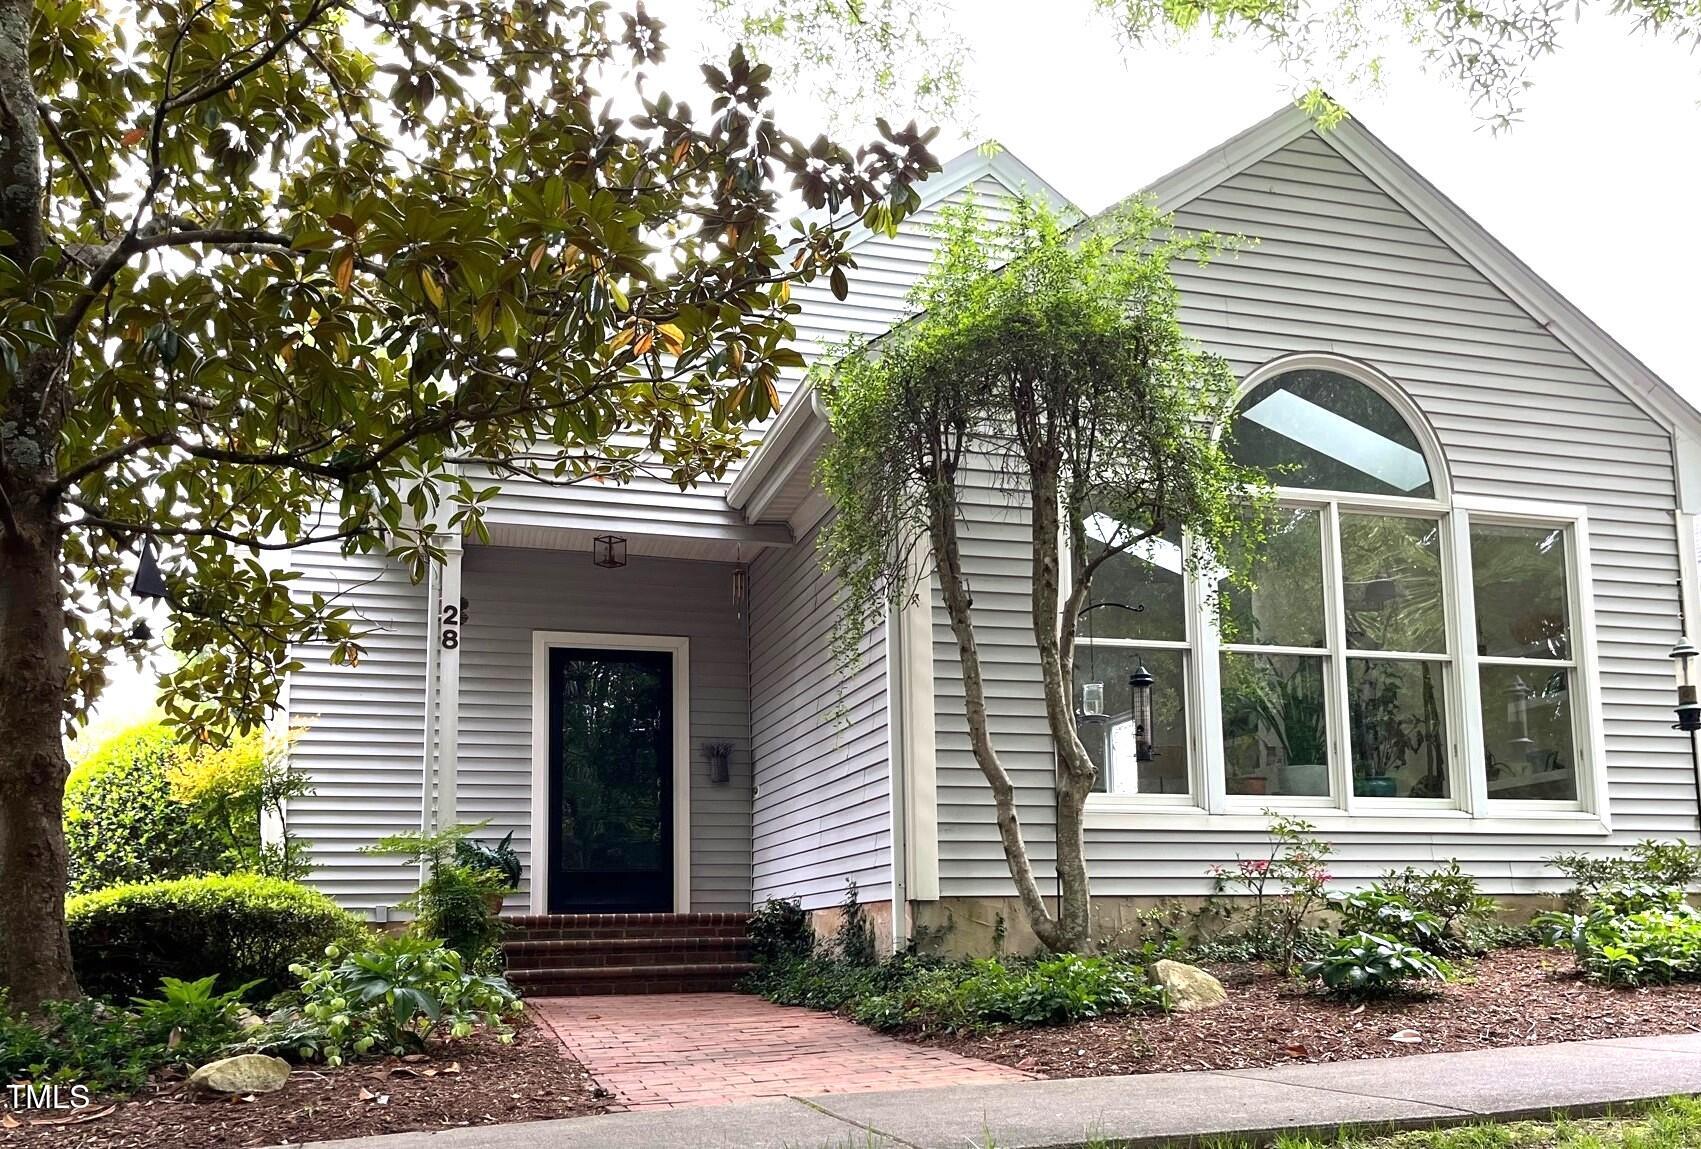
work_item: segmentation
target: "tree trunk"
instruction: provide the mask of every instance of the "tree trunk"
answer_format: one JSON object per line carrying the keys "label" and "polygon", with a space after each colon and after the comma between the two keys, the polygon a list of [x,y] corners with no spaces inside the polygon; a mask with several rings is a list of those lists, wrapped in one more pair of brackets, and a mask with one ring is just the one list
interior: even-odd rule
{"label": "tree trunk", "polygon": [[[12,1008],[33,1009],[43,1000],[78,996],[63,913],[68,870],[62,823],[64,787],[69,773],[61,733],[69,665],[60,561],[60,502],[53,489],[62,420],[61,379],[65,350],[57,347],[34,351],[0,397],[0,891],[0,978],[9,988]],[[27,53],[32,0],[0,0],[0,230],[10,234],[4,253],[25,267],[43,253],[43,180],[39,118]]]}
{"label": "tree trunk", "polygon": [[[1060,947],[1073,952],[1091,952],[1095,947],[1092,929],[1090,882],[1084,852],[1084,810],[1097,770],[1079,739],[1073,707],[1072,650],[1065,648],[1060,630],[1060,587],[1061,582],[1059,493],[1056,470],[1029,456],[1032,485],[1031,534],[1032,551],[1031,584],[1032,625],[1041,668],[1048,724],[1057,753],[1056,791],[1056,865],[1059,889],[1058,923]],[[1072,595],[1063,610],[1079,609]],[[1061,629],[1072,638],[1072,625]]]}
{"label": "tree trunk", "polygon": [[68,863],[62,828],[64,788],[69,772],[61,737],[68,662],[65,642],[63,593],[58,562],[58,522],[52,506],[28,497],[12,503],[16,527],[0,539],[0,691],[0,887],[0,938],[4,945],[4,964],[0,969],[13,1008],[34,1009],[42,1000],[77,997],[64,911]]}
{"label": "tree trunk", "polygon": [[1007,864],[1031,929],[1042,944],[1056,953],[1069,949],[1069,942],[1046,907],[1035,878],[1020,824],[1013,785],[1000,760],[989,733],[984,685],[972,621],[972,597],[962,571],[955,505],[934,505],[931,515],[930,534],[944,600],[958,646],[964,686],[965,714],[975,758],[991,788],[995,802],[997,824]]}

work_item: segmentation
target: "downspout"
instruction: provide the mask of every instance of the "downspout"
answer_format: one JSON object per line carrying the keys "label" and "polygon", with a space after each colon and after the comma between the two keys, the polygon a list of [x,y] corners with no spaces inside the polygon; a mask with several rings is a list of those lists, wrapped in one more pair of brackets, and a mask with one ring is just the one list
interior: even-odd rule
{"label": "downspout", "polygon": [[906,709],[904,630],[901,619],[901,608],[889,602],[886,613],[886,689],[888,740],[891,879],[892,953],[901,953],[908,948],[910,932],[908,917],[908,852],[909,848],[907,791],[908,787]]}
{"label": "downspout", "polygon": [[423,835],[434,831],[436,767],[438,648],[436,637],[436,621],[440,613],[441,588],[439,568],[435,562],[428,565],[426,623],[424,630],[425,654],[424,676],[425,686],[422,765],[422,789],[420,831]]}

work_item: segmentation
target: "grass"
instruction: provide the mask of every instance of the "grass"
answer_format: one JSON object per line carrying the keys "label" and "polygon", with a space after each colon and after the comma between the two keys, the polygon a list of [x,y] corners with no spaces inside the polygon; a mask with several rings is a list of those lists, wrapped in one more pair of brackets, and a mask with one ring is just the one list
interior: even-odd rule
{"label": "grass", "polygon": [[[1656,1104],[1631,1108],[1615,1115],[1594,1119],[1491,1123],[1385,1135],[1343,1134],[1334,1138],[1282,1137],[1275,1144],[1275,1149],[1696,1149],[1701,1146],[1701,1098],[1675,1097]],[[1117,1149],[1122,1143],[1089,1137],[1083,1149]],[[1208,1149],[1255,1149],[1250,1144],[1231,1140],[1209,1144]],[[988,1137],[977,1149],[999,1149],[995,1139]]]}
{"label": "grass", "polygon": [[[1285,1136],[1277,1140],[1273,1149],[1696,1149],[1701,1146],[1701,1098],[1674,1097],[1660,1103],[1626,1108],[1617,1114],[1594,1119],[1492,1123],[1383,1135],[1344,1134],[1328,1139]],[[817,1149],[885,1149],[893,1143],[872,1132],[850,1136]],[[1123,1143],[1089,1135],[1082,1149],[1118,1149]],[[1250,1144],[1233,1140],[1209,1143],[1206,1149],[1256,1149]],[[1000,1149],[995,1136],[985,1135],[972,1149]]]}

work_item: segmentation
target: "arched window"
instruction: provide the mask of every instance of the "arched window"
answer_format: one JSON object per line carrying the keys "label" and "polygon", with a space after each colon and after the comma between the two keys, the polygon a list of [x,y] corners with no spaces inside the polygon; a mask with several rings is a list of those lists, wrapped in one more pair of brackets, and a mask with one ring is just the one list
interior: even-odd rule
{"label": "arched window", "polygon": [[1270,537],[1258,556],[1252,588],[1223,584],[1227,623],[1220,665],[1226,794],[1255,802],[1271,796],[1332,805],[1350,797],[1452,800],[1452,660],[1444,572],[1448,548],[1443,500],[1422,438],[1382,386],[1327,364],[1280,368],[1250,386],[1235,410],[1230,450],[1240,463],[1263,470],[1283,494]]}
{"label": "arched window", "polygon": [[1433,498],[1437,491],[1424,450],[1408,419],[1381,393],[1358,379],[1327,368],[1286,369],[1252,388],[1236,408],[1231,452],[1240,463],[1264,470],[1278,486],[1400,497]]}

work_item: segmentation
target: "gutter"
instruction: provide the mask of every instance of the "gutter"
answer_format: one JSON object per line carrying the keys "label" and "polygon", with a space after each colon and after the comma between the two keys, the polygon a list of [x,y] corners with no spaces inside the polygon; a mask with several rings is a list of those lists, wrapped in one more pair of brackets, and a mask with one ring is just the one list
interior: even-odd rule
{"label": "gutter", "polygon": [[806,381],[793,393],[745,466],[729,484],[725,497],[730,506],[742,512],[746,521],[753,523],[759,520],[781,486],[793,474],[797,464],[810,456],[814,450],[831,432],[827,411],[812,381]]}

